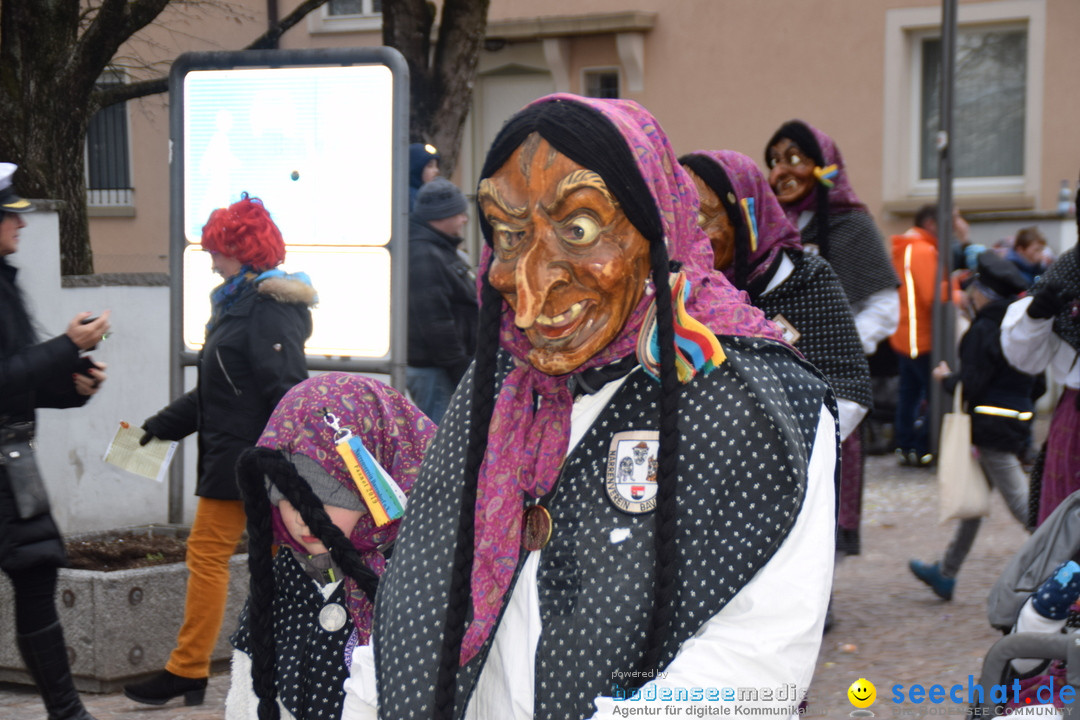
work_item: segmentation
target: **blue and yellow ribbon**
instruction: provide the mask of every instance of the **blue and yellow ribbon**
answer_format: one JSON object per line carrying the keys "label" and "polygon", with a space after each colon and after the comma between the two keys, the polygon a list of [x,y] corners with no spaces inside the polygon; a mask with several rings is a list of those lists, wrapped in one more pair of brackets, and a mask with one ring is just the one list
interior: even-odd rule
{"label": "blue and yellow ribbon", "polygon": [[751,196],[743,198],[740,203],[745,216],[746,221],[749,231],[750,253],[757,251],[758,231],[755,209],[755,198]]}
{"label": "blue and yellow ribbon", "polygon": [[818,182],[831,190],[835,185],[835,179],[838,174],[838,167],[835,163],[824,167],[816,166],[813,171]]}

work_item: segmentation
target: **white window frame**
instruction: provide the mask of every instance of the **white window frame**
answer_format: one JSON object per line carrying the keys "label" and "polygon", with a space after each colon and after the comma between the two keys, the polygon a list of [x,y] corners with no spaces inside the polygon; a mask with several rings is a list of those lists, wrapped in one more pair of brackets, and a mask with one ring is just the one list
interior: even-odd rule
{"label": "white window frame", "polygon": [[372,0],[363,0],[366,11],[359,14],[349,15],[330,15],[328,2],[315,11],[308,15],[308,28],[310,33],[315,34],[380,30],[382,26],[382,13],[371,12]]}
{"label": "white window frame", "polygon": [[[87,206],[89,214],[96,215],[127,214],[134,206],[134,180],[132,130],[129,102],[121,103],[125,119],[125,141],[127,145],[128,178],[131,188],[116,190],[95,189],[90,187],[89,137],[84,139],[84,182],[87,193]],[[123,70],[109,68],[101,74],[102,79],[121,84],[129,83],[129,78]]]}
{"label": "white window frame", "polygon": [[[919,143],[921,100],[921,41],[927,37],[940,36],[941,7],[889,9],[886,14],[884,99],[883,194],[887,202],[937,196],[937,179],[919,179]],[[1022,196],[1034,198],[1039,196],[1044,64],[1045,58],[1045,0],[999,0],[992,2],[959,4],[957,23],[960,30],[1002,30],[1027,29],[1027,62],[1025,112],[1024,167],[1022,176],[971,178],[955,178],[954,185],[955,196]]]}
{"label": "white window frame", "polygon": [[584,67],[581,69],[580,84],[581,94],[585,95],[587,91],[587,81],[590,74],[612,74],[616,75],[618,98],[624,97],[622,72],[618,66],[594,66],[592,67]]}

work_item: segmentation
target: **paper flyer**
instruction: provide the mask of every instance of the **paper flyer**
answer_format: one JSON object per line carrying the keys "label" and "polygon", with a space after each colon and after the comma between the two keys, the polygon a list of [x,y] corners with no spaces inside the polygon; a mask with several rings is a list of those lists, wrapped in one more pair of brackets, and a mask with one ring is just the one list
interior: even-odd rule
{"label": "paper flyer", "polygon": [[144,447],[138,443],[145,431],[122,420],[116,434],[106,450],[104,457],[105,462],[140,476],[161,482],[165,480],[169,464],[178,445],[177,441],[167,441],[156,438],[151,439]]}

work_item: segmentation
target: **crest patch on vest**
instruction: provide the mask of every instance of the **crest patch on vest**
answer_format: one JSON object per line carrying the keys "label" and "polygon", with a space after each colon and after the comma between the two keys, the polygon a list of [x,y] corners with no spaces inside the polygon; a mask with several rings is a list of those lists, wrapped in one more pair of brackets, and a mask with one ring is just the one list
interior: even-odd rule
{"label": "crest patch on vest", "polygon": [[659,431],[623,431],[613,435],[609,449],[605,484],[608,497],[618,510],[631,514],[643,514],[655,510],[656,505],[659,439]]}
{"label": "crest patch on vest", "polygon": [[783,334],[783,340],[793,347],[801,337],[801,333],[780,313],[771,319],[779,326]]}

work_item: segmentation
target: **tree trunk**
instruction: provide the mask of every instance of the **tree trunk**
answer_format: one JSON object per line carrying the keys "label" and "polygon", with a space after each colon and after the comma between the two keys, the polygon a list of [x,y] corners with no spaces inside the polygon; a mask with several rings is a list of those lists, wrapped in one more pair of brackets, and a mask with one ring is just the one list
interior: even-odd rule
{"label": "tree trunk", "polygon": [[410,133],[412,140],[430,142],[438,148],[441,156],[440,169],[444,175],[452,175],[458,160],[464,124],[472,105],[472,96],[479,54],[484,38],[490,0],[444,0],[435,49],[432,53],[430,39],[434,18],[433,6],[421,0],[383,0],[383,43],[397,49],[406,57],[410,71]]}

